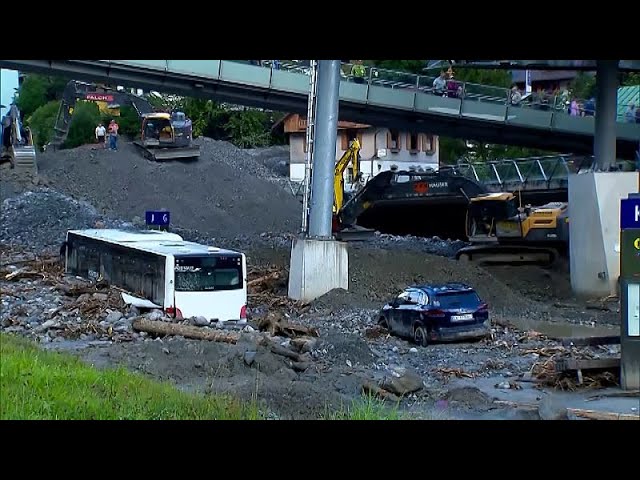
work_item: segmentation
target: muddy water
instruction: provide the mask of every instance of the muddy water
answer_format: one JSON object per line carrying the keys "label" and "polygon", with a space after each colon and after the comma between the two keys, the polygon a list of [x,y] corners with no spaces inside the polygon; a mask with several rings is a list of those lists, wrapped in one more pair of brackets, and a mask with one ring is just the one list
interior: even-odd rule
{"label": "muddy water", "polygon": [[549,337],[557,338],[578,337],[586,337],[615,336],[620,335],[620,326],[598,325],[600,326],[579,325],[566,322],[552,322],[523,318],[511,319],[509,321],[515,325],[518,329],[525,330],[533,330],[541,333]]}

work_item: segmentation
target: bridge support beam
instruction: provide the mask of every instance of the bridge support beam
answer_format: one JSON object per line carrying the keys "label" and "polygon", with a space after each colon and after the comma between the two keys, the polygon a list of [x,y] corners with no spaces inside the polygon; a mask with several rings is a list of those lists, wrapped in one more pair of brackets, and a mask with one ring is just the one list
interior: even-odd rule
{"label": "bridge support beam", "polygon": [[310,301],[336,288],[348,289],[348,255],[346,243],[335,241],[332,236],[332,212],[334,196],[334,171],[336,160],[336,146],[338,119],[340,75],[340,60],[319,60],[318,65],[317,94],[316,114],[313,143],[312,176],[308,235],[304,238],[294,239],[291,252],[288,296],[296,300]]}
{"label": "bridge support beam", "polygon": [[595,163],[598,171],[570,176],[568,185],[569,203],[570,272],[572,289],[576,294],[587,297],[602,297],[617,293],[620,270],[619,217],[620,200],[639,190],[639,174],[635,172],[608,172],[616,160],[617,75],[617,61],[599,60],[597,64],[597,74],[596,79],[597,89],[594,146]]}
{"label": "bridge support beam", "polygon": [[596,85],[597,90],[596,99],[596,109],[594,143],[594,156],[599,171],[608,171],[611,165],[615,164],[616,158],[616,124],[617,118],[618,60],[597,60]]}

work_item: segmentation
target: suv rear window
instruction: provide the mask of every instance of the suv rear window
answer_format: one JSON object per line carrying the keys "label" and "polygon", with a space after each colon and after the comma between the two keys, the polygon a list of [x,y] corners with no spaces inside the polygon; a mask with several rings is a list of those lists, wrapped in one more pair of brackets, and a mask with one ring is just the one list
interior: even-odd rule
{"label": "suv rear window", "polygon": [[447,309],[458,309],[460,308],[471,309],[479,307],[481,302],[479,297],[475,291],[467,291],[465,292],[457,292],[437,294],[436,301],[440,303],[440,308]]}

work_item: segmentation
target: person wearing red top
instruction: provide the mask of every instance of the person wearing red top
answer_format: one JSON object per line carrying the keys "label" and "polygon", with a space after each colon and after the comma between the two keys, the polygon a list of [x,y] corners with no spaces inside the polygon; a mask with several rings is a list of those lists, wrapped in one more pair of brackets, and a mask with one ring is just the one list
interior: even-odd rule
{"label": "person wearing red top", "polygon": [[110,138],[110,149],[113,150],[117,150],[117,144],[119,125],[113,120],[112,119],[109,125],[108,130]]}

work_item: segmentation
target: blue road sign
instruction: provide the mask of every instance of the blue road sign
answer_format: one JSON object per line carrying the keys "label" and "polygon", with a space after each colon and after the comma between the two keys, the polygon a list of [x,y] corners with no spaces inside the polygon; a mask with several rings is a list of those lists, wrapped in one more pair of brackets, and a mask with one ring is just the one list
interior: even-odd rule
{"label": "blue road sign", "polygon": [[170,212],[166,211],[145,211],[145,220],[147,225],[164,226],[168,226],[170,222]]}
{"label": "blue road sign", "polygon": [[621,199],[620,218],[620,227],[622,230],[627,229],[640,229],[640,198]]}

